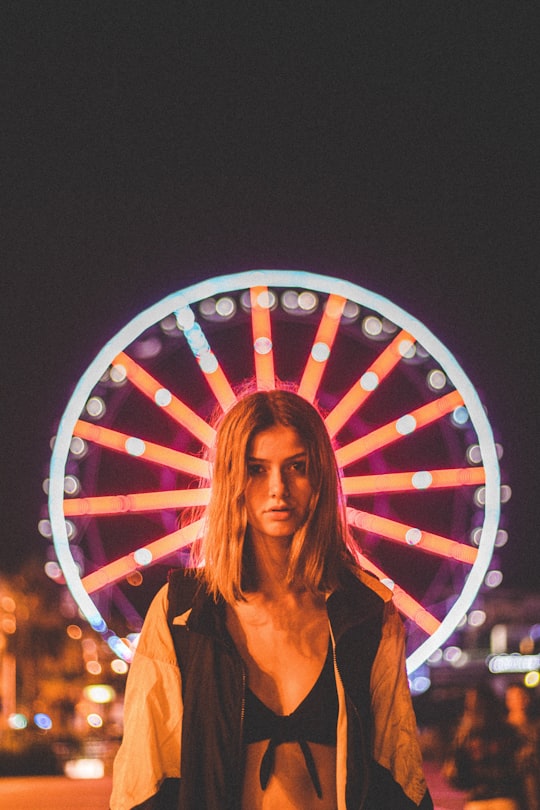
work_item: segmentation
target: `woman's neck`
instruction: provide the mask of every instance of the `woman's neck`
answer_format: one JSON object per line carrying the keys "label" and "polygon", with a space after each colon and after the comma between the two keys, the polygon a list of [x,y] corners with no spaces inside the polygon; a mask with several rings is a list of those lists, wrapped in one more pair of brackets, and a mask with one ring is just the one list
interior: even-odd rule
{"label": "woman's neck", "polygon": [[295,585],[289,581],[289,563],[290,541],[285,539],[274,542],[254,542],[250,539],[250,547],[249,551],[254,575],[255,593],[259,593],[269,599],[277,599],[297,591]]}
{"label": "woman's neck", "polygon": [[265,560],[256,565],[256,580],[255,593],[260,595],[269,601],[278,601],[284,598],[298,593],[304,590],[288,580],[288,561],[286,560],[279,562]]}

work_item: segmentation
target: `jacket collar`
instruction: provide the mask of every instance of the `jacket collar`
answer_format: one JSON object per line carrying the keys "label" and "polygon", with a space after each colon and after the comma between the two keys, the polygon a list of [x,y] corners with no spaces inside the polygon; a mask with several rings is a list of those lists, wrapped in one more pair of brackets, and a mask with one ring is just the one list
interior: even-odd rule
{"label": "jacket collar", "polygon": [[[363,581],[347,570],[342,579],[342,586],[327,597],[327,607],[329,619],[336,642],[353,627],[371,623],[381,616],[386,598],[379,592],[378,581],[373,581],[373,588],[370,580]],[[193,598],[192,607],[186,623],[191,631],[217,638],[228,644],[232,643],[226,626],[225,615],[225,602],[220,596],[216,602],[206,590],[203,583],[200,583]]]}

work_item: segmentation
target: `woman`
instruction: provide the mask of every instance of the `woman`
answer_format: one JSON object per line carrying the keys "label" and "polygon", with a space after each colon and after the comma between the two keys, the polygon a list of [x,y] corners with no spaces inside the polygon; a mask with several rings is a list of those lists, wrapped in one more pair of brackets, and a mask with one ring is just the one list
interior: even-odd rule
{"label": "woman", "polygon": [[275,390],[249,394],[238,401],[218,424],[211,493],[202,540],[193,553],[193,568],[173,573],[149,609],[127,683],[124,739],[115,762],[111,810],[159,808],[190,810],[312,810],[401,810],[433,807],[423,775],[415,722],[404,665],[404,632],[387,588],[359,568],[350,549],[334,453],[322,419],[314,407],[291,391]]}

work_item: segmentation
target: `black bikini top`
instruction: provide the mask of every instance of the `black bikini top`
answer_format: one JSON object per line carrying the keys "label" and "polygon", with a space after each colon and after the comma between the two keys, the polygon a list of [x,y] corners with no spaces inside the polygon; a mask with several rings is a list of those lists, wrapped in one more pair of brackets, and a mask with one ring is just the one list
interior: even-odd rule
{"label": "black bikini top", "polygon": [[298,742],[303,753],[307,768],[317,795],[321,798],[322,792],[314,760],[307,741],[331,746],[336,744],[336,731],[338,712],[338,702],[334,672],[332,646],[330,641],[327,656],[319,677],[309,693],[290,715],[277,715],[271,710],[247,687],[246,692],[243,738],[245,744],[266,740],[270,741],[261,762],[260,773],[261,786],[264,791],[274,768],[275,748],[280,744],[286,742]]}

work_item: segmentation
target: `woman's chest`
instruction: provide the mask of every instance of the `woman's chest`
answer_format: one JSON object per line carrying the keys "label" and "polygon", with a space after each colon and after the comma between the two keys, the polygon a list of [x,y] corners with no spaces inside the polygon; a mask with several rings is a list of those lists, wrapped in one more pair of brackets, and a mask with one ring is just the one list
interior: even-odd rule
{"label": "woman's chest", "polygon": [[276,714],[290,714],[307,695],[320,675],[328,652],[329,628],[325,610],[306,616],[305,622],[293,621],[288,625],[277,624],[270,618],[260,616],[258,621],[252,621],[253,617],[240,615],[231,623],[230,632],[247,669],[249,688]]}

